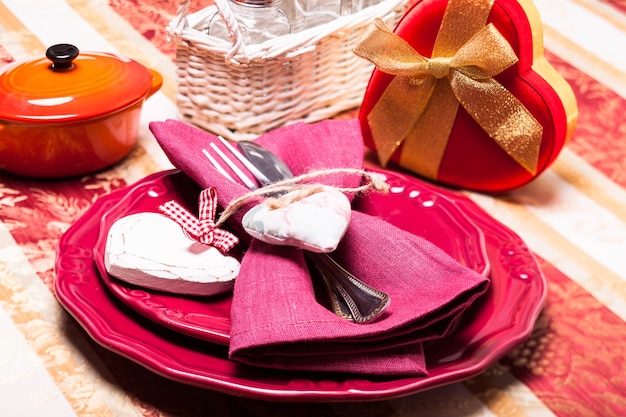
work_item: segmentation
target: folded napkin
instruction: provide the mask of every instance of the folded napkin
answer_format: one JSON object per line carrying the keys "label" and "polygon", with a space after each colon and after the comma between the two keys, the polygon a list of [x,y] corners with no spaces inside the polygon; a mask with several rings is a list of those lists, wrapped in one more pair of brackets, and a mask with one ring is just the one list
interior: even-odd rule
{"label": "folded napkin", "polygon": [[[292,370],[360,373],[365,374],[427,376],[427,370],[422,343],[446,336],[452,324],[488,287],[488,278],[463,266],[427,240],[402,230],[377,217],[353,210],[349,227],[333,257],[364,282],[389,294],[391,303],[384,315],[374,323],[356,324],[339,317],[318,302],[302,251],[296,248],[271,245],[252,239],[243,258],[233,293],[229,355],[232,359],[256,366]],[[324,168],[363,168],[363,144],[358,122],[354,120],[289,125],[264,135],[256,141],[274,152],[287,163],[296,175]],[[170,120],[150,123],[150,129],[173,164],[204,187],[216,187],[221,207],[245,193],[247,189],[226,179],[214,169],[201,151],[217,139],[211,134],[179,121]],[[327,185],[353,187],[359,185],[362,180],[352,175],[336,175],[323,179]],[[252,201],[228,221],[234,230],[240,230],[241,216],[258,201]]]}

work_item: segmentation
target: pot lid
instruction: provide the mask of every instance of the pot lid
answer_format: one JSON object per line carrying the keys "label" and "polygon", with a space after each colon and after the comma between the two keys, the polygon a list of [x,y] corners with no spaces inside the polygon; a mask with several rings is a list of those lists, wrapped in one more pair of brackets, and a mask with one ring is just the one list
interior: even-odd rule
{"label": "pot lid", "polygon": [[75,46],[67,44],[60,44],[49,47],[45,56],[24,62],[11,64],[0,75],[0,119],[11,122],[26,123],[46,123],[71,122],[103,116],[124,108],[146,97],[150,91],[152,83],[152,75],[146,67],[131,59],[108,53],[80,53]]}

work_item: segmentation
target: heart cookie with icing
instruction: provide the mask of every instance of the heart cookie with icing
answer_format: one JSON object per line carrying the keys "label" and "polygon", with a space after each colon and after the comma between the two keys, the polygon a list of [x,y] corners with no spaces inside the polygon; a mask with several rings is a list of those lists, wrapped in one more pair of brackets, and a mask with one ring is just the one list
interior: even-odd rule
{"label": "heart cookie with icing", "polygon": [[242,220],[242,224],[246,232],[255,238],[274,245],[292,246],[318,253],[334,251],[347,230],[351,213],[351,205],[349,199],[341,192],[331,187],[323,186],[321,190],[302,197],[303,190],[292,191],[277,199],[269,199],[247,211]]}
{"label": "heart cookie with icing", "polygon": [[223,254],[214,247],[202,244],[188,237],[176,222],[161,214],[147,212],[134,214],[118,219],[109,230],[106,243],[104,260],[106,269],[110,275],[129,283],[151,289],[178,294],[202,296],[210,296],[231,290],[240,267],[239,260]]}
{"label": "heart cookie with icing", "polygon": [[354,50],[358,55],[373,62],[376,66],[365,93],[359,116],[366,145],[378,153],[381,164],[394,163],[431,180],[463,188],[487,192],[504,192],[528,183],[551,165],[573,133],[577,116],[577,103],[571,88],[544,57],[542,25],[539,14],[530,0],[416,0],[394,30],[374,26]]}

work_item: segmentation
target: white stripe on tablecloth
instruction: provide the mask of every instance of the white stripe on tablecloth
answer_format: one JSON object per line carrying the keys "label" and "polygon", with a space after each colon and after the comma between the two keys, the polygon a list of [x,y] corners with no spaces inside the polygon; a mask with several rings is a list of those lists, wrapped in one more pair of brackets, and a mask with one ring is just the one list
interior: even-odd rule
{"label": "white stripe on tablecloth", "polygon": [[546,49],[553,53],[612,89],[622,97],[626,98],[626,54],[623,50],[623,45],[626,45],[626,15],[596,0],[533,0],[539,12],[544,26],[544,41]]}
{"label": "white stripe on tablecloth", "polygon": [[8,416],[32,417],[51,416],[72,416],[76,415],[67,401],[35,354],[30,348],[23,335],[14,325],[0,301],[0,365],[0,404],[2,404],[2,414]]}
{"label": "white stripe on tablecloth", "polygon": [[20,21],[47,46],[58,43],[73,43],[79,50],[118,53],[116,49],[108,42],[87,22],[80,17],[65,1],[55,0],[3,0],[3,2]]}
{"label": "white stripe on tablecloth", "polygon": [[[626,320],[626,227],[626,223],[555,174],[552,170],[548,170],[529,185],[500,198],[494,198],[478,194],[471,194],[471,198],[496,219],[507,225],[519,235],[537,255],[547,260],[599,300],[623,320]],[[559,207],[568,208],[560,211]],[[550,209],[546,209],[549,202]]]}
{"label": "white stripe on tablecloth", "polygon": [[[46,401],[37,405],[45,408],[38,416],[66,415],[47,412],[56,409],[67,409],[66,405],[70,405],[78,415],[118,416],[139,416],[130,398],[117,395],[114,380],[110,375],[103,375],[104,369],[94,369],[87,355],[97,356],[90,346],[87,335],[76,325],[68,327],[64,321],[70,319],[53,295],[40,279],[4,224],[0,223],[0,315],[6,315],[12,323],[3,322],[0,326],[9,328],[0,332],[0,384],[2,415],[22,415],[9,413],[5,414],[5,410],[21,410],[23,396],[7,394],[28,383],[29,389],[25,395],[39,393],[45,396],[30,399]],[[17,364],[6,363],[11,360],[26,361],[32,360],[37,363],[29,365],[32,372],[27,375],[21,375],[21,379],[5,380]],[[14,347],[13,342],[27,345],[26,351],[19,354],[10,350]],[[57,388],[49,386],[52,380]],[[49,372],[42,372],[42,367]]]}
{"label": "white stripe on tablecloth", "polygon": [[[544,26],[550,27],[562,34],[581,47],[602,59],[607,63],[623,72],[626,72],[626,54],[615,50],[626,44],[626,32],[617,25],[598,14],[592,7],[594,3],[590,2],[586,8],[572,0],[533,0],[539,12]],[[619,16],[619,12],[615,11],[615,17]]]}
{"label": "white stripe on tablecloth", "polygon": [[561,152],[559,156],[551,168],[554,172],[591,199],[611,212],[624,223],[626,223],[626,190],[597,169],[586,162],[583,158],[572,151],[566,146]]}

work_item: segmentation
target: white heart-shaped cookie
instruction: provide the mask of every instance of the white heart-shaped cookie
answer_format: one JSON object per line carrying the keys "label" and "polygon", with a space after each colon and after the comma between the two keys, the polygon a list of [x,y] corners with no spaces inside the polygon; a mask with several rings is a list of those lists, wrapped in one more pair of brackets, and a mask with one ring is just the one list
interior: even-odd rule
{"label": "white heart-shaped cookie", "polygon": [[205,296],[226,292],[231,289],[240,267],[239,261],[232,257],[223,254],[216,248],[202,244],[188,237],[177,223],[164,215],[146,212],[134,214],[118,219],[109,230],[105,250],[105,266],[110,275],[129,283],[156,290],[179,294]]}
{"label": "white heart-shaped cookie", "polygon": [[[351,204],[348,198],[341,192],[331,187],[323,187],[322,190],[296,200],[283,207],[275,208],[266,201],[250,209],[243,217],[242,224],[247,233],[256,238],[270,244],[292,246],[318,253],[334,251],[347,230],[351,213]],[[301,190],[289,192],[284,197],[288,200]]]}

